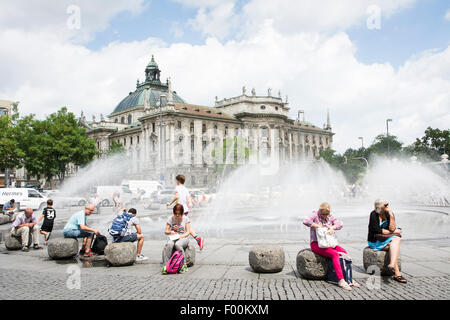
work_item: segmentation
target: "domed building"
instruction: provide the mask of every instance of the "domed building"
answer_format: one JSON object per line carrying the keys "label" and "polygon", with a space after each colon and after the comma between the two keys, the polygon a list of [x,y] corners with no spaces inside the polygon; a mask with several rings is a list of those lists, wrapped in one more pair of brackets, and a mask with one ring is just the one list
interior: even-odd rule
{"label": "domed building", "polygon": [[100,119],[89,121],[82,114],[79,125],[85,127],[90,137],[95,139],[98,149],[104,152],[108,150],[112,141],[122,143],[132,160],[129,174],[130,178],[143,179],[158,179],[172,183],[176,175],[182,173],[187,177],[186,184],[191,187],[215,186],[219,170],[229,165],[258,163],[263,158],[267,158],[277,166],[284,165],[292,161],[311,160],[318,156],[320,151],[331,147],[333,135],[328,114],[327,124],[320,128],[304,121],[290,119],[287,98],[284,102],[280,94],[273,96],[270,88],[265,96],[257,96],[254,88],[248,95],[245,87],[242,88],[242,95],[221,100],[216,99],[214,107],[196,105],[188,103],[173,90],[169,78],[164,84],[160,79],[160,70],[153,56],[145,69],[145,82],[136,82],[136,89],[120,101],[106,120],[101,114]]}

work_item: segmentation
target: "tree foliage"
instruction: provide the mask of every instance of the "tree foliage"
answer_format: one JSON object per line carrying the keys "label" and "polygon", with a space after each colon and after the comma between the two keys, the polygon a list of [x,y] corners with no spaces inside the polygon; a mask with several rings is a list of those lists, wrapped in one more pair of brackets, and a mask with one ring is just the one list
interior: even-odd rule
{"label": "tree foliage", "polygon": [[448,154],[450,150],[450,130],[441,130],[437,128],[435,129],[429,127],[425,130],[423,138],[417,138],[415,142],[411,145],[405,148],[407,153],[411,155],[414,155],[421,159],[422,161],[428,159],[439,161],[442,154],[446,153]]}
{"label": "tree foliage", "polygon": [[75,116],[64,107],[57,112],[51,114],[44,120],[38,120],[32,115],[20,119],[17,124],[16,129],[20,138],[20,148],[25,154],[23,163],[28,172],[33,175],[44,175],[49,181],[56,175],[62,182],[66,175],[69,163],[77,166],[81,166],[86,164],[90,161],[98,154],[96,148],[94,140],[89,138],[84,129],[79,127]]}

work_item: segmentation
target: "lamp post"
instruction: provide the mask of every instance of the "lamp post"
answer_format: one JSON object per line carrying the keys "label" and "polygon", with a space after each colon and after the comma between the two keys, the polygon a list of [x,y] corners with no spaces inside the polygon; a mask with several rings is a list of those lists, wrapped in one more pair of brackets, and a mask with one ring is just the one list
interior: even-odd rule
{"label": "lamp post", "polygon": [[[165,136],[163,139],[162,132],[162,114],[163,98],[164,98],[168,97],[164,94],[160,94],[160,112],[159,116],[160,134],[160,139],[159,137],[160,143],[160,168],[162,168],[160,174],[160,179],[165,181],[165,140]],[[164,151],[163,148],[163,140],[164,142]],[[163,176],[164,178],[164,179],[161,179]]]}
{"label": "lamp post", "polygon": [[358,137],[359,140],[360,138],[362,145],[361,147],[364,148],[363,137]]}
{"label": "lamp post", "polygon": [[299,126],[298,135],[298,147],[299,149],[298,151],[299,161],[301,157],[301,133],[300,135],[301,131],[300,114],[303,114],[304,116],[304,110],[298,110],[298,118],[297,118]]}
{"label": "lamp post", "polygon": [[391,120],[393,119],[388,119],[386,120],[387,136],[387,155],[389,158],[390,154],[390,148],[389,133],[389,128],[388,123],[393,121]]}

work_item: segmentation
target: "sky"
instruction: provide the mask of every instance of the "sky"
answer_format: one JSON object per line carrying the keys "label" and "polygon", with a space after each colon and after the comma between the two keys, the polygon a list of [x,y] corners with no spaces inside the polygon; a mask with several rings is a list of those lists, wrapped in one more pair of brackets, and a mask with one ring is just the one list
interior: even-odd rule
{"label": "sky", "polygon": [[386,119],[390,118],[389,131],[407,145],[422,136],[427,126],[448,130],[450,122],[450,0],[323,0],[319,1],[299,0],[126,0],[13,0],[2,0],[0,8],[0,99],[18,101],[21,115],[32,113],[41,118],[65,106],[77,115],[82,111],[88,116],[108,115],[122,99],[135,89],[136,79],[143,80],[145,67],[153,54],[161,70],[162,79],[171,78],[173,89],[188,103],[213,106],[216,98],[240,96],[244,85],[248,92],[254,87],[257,95],[266,95],[268,88],[288,99],[291,117],[296,118],[297,110],[304,110],[306,120],[320,127],[324,124],[329,109],[334,136],[333,148],[340,152],[361,146],[360,135],[367,147],[378,134],[386,133]]}

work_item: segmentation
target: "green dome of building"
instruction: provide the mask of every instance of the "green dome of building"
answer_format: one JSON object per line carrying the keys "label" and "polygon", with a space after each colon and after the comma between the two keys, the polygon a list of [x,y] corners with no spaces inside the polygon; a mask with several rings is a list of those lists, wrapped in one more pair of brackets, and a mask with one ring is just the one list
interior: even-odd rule
{"label": "green dome of building", "polygon": [[[135,92],[130,92],[128,96],[123,99],[115,108],[111,115],[138,108],[144,108],[145,106],[154,107],[159,106],[160,100],[160,96],[164,94],[167,100],[169,89],[169,85],[160,82],[160,71],[157,64],[152,54],[152,58],[145,70],[146,78],[145,82],[141,83],[137,83]],[[172,101],[175,103],[187,103],[173,91],[172,94]],[[146,97],[148,101],[145,101]]]}

